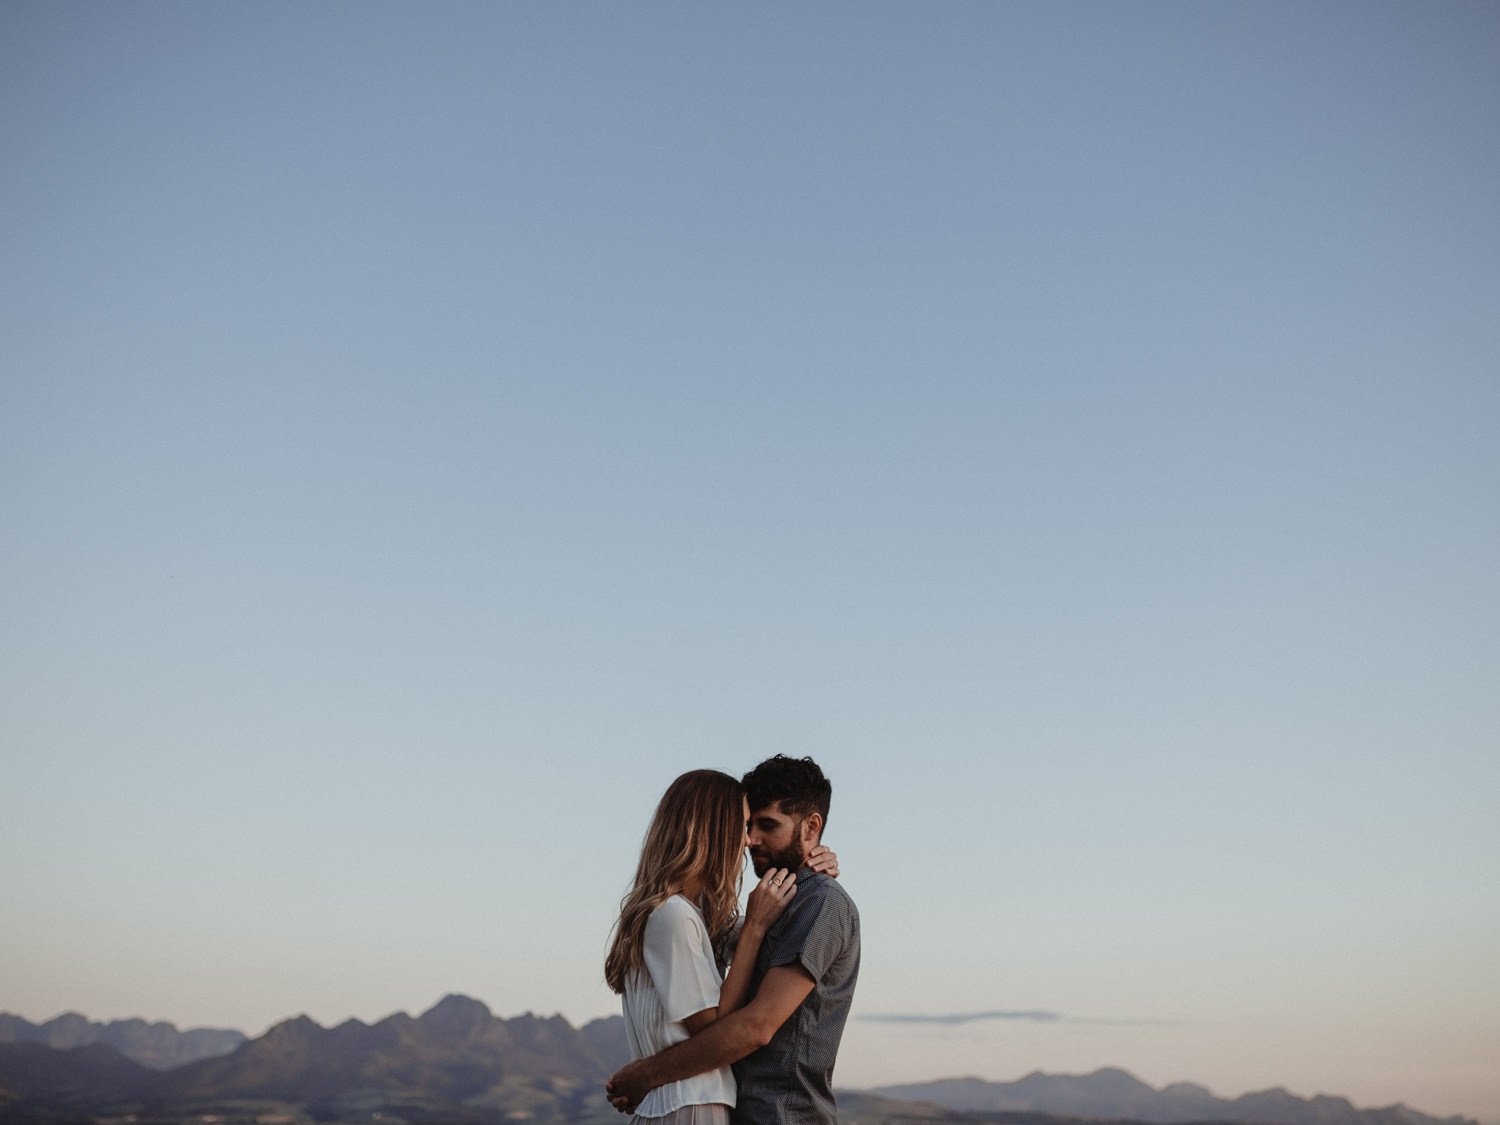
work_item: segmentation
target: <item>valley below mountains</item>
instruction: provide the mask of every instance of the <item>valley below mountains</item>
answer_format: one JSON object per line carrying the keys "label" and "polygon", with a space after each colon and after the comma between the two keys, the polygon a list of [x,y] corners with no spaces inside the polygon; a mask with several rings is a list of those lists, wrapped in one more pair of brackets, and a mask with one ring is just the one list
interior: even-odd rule
{"label": "valley below mountains", "polygon": [[[400,1012],[370,1025],[354,1019],[328,1029],[303,1016],[282,1022],[254,1040],[230,1030],[185,1031],[137,1020],[98,1025],[72,1014],[40,1026],[0,1013],[0,1125],[47,1123],[54,1125],[299,1125],[307,1121],[389,1125],[625,1125],[603,1096],[603,1082],[628,1059],[623,1020],[614,1016],[574,1028],[560,1016],[497,1018],[478,1000],[452,994],[416,1018]],[[1013,1084],[964,1079],[838,1093],[840,1125],[1065,1125],[1085,1121],[1130,1121],[1161,1125],[1240,1121],[1260,1125],[1474,1125],[1460,1118],[1441,1120],[1401,1106],[1359,1110],[1343,1098],[1302,1099],[1279,1089],[1226,1100],[1186,1082],[1157,1090],[1121,1070],[1106,1069],[1084,1076],[1030,1075]]]}

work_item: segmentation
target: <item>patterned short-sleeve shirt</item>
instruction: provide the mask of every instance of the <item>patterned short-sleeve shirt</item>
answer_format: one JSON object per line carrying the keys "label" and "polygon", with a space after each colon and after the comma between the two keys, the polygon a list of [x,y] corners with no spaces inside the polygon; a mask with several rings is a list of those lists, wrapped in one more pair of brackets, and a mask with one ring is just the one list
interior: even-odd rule
{"label": "patterned short-sleeve shirt", "polygon": [[770,968],[800,963],[815,981],[812,991],[778,1030],[768,1044],[734,1064],[739,1090],[733,1125],[836,1125],[836,1108],[831,1087],[834,1064],[856,984],[860,958],[859,916],[853,901],[836,881],[805,868],[798,872],[795,897],[767,933],[761,945],[751,983],[757,991]]}

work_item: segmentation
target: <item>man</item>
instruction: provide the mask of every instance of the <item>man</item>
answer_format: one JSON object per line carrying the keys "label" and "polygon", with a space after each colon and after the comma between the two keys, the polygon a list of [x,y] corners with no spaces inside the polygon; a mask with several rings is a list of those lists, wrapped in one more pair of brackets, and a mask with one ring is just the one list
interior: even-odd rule
{"label": "man", "polygon": [[796,894],[762,941],[751,982],[752,1001],[683,1042],[620,1069],[605,1086],[611,1101],[620,1112],[630,1112],[655,1087],[733,1063],[738,1089],[733,1125],[837,1125],[831,1082],[836,1055],[856,983],[860,956],[859,915],[850,897],[834,880],[804,867],[805,853],[820,841],[829,810],[831,786],[812,758],[794,759],[778,755],[761,763],[743,778],[751,813],[746,843],[757,876],[777,867],[796,872]]}

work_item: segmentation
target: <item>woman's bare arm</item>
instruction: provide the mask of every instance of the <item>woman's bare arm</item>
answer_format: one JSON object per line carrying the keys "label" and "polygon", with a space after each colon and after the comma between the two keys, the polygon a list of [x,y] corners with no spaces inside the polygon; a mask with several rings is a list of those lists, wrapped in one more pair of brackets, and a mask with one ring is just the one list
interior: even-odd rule
{"label": "woman's bare arm", "polygon": [[750,998],[749,982],[759,947],[769,926],[782,912],[795,893],[795,874],[782,869],[771,869],[750,893],[742,926],[729,971],[722,986],[718,1005],[690,1015],[682,1021],[690,1035],[696,1035],[720,1018],[744,1006]]}
{"label": "woman's bare arm", "polygon": [[744,921],[729,970],[721,989],[717,1015],[721,1017],[744,1006],[750,998],[750,979],[760,945],[769,927],[780,915],[795,893],[795,874],[784,869],[769,869],[749,895]]}

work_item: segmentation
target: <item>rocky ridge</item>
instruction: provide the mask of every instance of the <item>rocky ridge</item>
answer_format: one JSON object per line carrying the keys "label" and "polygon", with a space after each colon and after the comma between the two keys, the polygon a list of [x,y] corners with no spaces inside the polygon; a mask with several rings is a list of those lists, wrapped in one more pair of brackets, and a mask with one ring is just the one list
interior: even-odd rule
{"label": "rocky ridge", "polygon": [[107,1023],[93,1022],[80,1014],[69,1012],[41,1024],[34,1024],[19,1016],[0,1012],[0,1043],[35,1043],[60,1051],[101,1043],[108,1045],[128,1059],[150,1069],[167,1070],[201,1059],[229,1054],[247,1040],[239,1030],[199,1028],[180,1031],[171,1023],[158,1021],[153,1023],[140,1019],[115,1020]]}

